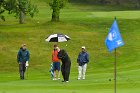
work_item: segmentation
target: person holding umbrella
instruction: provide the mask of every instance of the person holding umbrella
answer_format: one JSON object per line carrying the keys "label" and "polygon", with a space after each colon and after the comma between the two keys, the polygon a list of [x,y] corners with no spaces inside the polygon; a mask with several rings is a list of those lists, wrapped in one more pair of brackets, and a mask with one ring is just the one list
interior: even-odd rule
{"label": "person holding umbrella", "polygon": [[26,70],[26,67],[30,66],[29,65],[28,60],[29,62],[30,56],[29,52],[26,48],[26,44],[22,44],[22,45],[19,51],[18,52],[17,57],[17,61],[19,65],[19,69],[20,77],[21,80],[24,80],[24,74]]}
{"label": "person holding umbrella", "polygon": [[56,70],[58,70],[58,80],[60,80],[60,68],[61,70],[60,65],[60,61],[58,57],[58,53],[57,48],[58,47],[55,43],[54,48],[54,50],[52,52],[52,57],[53,67],[54,75],[52,76],[54,76],[53,80],[57,80],[56,77]]}
{"label": "person holding umbrella", "polygon": [[89,56],[87,52],[86,53],[86,49],[85,46],[82,46],[82,50],[79,54],[77,59],[78,67],[78,73],[79,71],[78,79],[79,81],[82,77],[82,79],[85,79],[86,72],[88,61],[89,63]]}
{"label": "person holding umbrella", "polygon": [[[56,48],[57,48],[57,45],[54,45],[54,50],[52,52],[52,57],[53,67],[55,69],[51,71],[55,71],[54,72],[53,76],[54,74],[54,79],[52,80],[56,80],[56,70],[58,70],[58,79],[60,79],[60,62],[58,61],[60,61],[58,57],[58,52]],[[48,36],[45,40],[45,41],[50,42],[65,42],[71,39],[70,38],[70,37],[64,34],[63,34],[57,33],[59,34],[52,34]]]}

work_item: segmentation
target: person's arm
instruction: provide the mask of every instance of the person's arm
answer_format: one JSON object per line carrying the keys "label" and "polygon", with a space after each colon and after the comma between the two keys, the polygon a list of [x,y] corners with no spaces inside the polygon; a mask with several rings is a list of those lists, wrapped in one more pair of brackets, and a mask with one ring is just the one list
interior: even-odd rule
{"label": "person's arm", "polygon": [[80,59],[79,61],[80,57],[80,52],[77,59],[77,63],[79,63]]}
{"label": "person's arm", "polygon": [[52,63],[53,61],[53,52],[51,52],[52,58]]}
{"label": "person's arm", "polygon": [[63,59],[67,59],[68,57],[68,55],[66,51],[65,50],[61,50],[63,51],[62,56]]}
{"label": "person's arm", "polygon": [[79,66],[80,60],[79,61],[80,57],[80,52],[77,59],[77,66]]}
{"label": "person's arm", "polygon": [[62,59],[62,51],[59,51],[58,54],[58,58],[61,59]]}
{"label": "person's arm", "polygon": [[17,62],[20,63],[20,58],[21,54],[20,56],[21,53],[19,49],[17,56]]}
{"label": "person's arm", "polygon": [[27,52],[27,60],[28,62],[30,58],[30,54],[28,50]]}
{"label": "person's arm", "polygon": [[87,64],[89,61],[89,57],[88,52],[86,56]]}
{"label": "person's arm", "polygon": [[29,66],[29,62],[28,64],[30,58],[30,54],[28,50],[27,52],[27,56],[26,65],[27,68]]}
{"label": "person's arm", "polygon": [[59,52],[58,51],[58,55],[57,55],[60,60],[61,58],[61,56]]}

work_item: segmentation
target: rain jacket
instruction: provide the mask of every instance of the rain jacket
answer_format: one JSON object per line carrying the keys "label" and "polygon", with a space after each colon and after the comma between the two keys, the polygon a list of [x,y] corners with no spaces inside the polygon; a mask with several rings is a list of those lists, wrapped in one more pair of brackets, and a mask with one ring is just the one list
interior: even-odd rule
{"label": "rain jacket", "polygon": [[80,52],[78,56],[77,61],[79,64],[79,66],[81,66],[89,62],[89,56],[87,52]]}
{"label": "rain jacket", "polygon": [[17,61],[20,62],[24,62],[29,61],[30,57],[29,51],[26,49],[27,50],[23,50],[21,47],[20,50],[18,52],[17,57]]}

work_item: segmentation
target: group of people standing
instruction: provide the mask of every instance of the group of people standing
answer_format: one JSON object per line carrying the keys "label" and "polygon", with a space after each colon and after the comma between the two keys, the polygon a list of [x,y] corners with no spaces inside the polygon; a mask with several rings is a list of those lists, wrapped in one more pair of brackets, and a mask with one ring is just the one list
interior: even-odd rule
{"label": "group of people standing", "polygon": [[[58,70],[58,80],[60,80],[60,69],[62,73],[62,75],[64,80],[61,82],[69,82],[69,78],[71,65],[71,61],[70,58],[65,50],[60,50],[60,48],[56,45],[54,45],[54,50],[52,52],[52,59],[53,65],[54,75],[53,80],[57,80],[56,75],[56,70]],[[60,59],[62,62],[61,68],[60,65]]]}
{"label": "group of people standing", "polygon": [[[61,82],[69,82],[69,78],[71,66],[71,62],[70,58],[68,54],[65,50],[62,49],[62,51],[55,43],[54,48],[52,52],[52,58],[53,74],[53,80],[60,80],[60,75],[62,71],[63,81]],[[24,74],[26,70],[26,69],[29,65],[28,60],[29,62],[30,57],[30,53],[29,52],[26,48],[26,44],[23,44],[19,51],[18,50],[17,60],[19,65],[20,79],[23,80],[24,78]],[[85,79],[86,72],[88,61],[89,63],[89,56],[86,50],[86,47],[84,46],[81,47],[81,52],[79,54],[77,59],[78,69],[78,74],[79,72],[77,80]],[[56,75],[56,71],[58,71],[58,78]],[[62,65],[61,66],[60,60],[62,61]]]}
{"label": "group of people standing", "polygon": [[[54,45],[54,50],[52,52],[52,59],[53,65],[54,75],[53,80],[57,80],[56,75],[56,70],[58,70],[58,80],[60,80],[60,69],[62,73],[62,75],[64,80],[61,82],[69,82],[69,78],[71,65],[71,61],[70,58],[65,50],[60,50],[60,48],[56,45]],[[85,79],[86,72],[88,61],[89,63],[89,56],[87,52],[86,53],[86,49],[85,46],[82,46],[81,48],[82,50],[79,54],[77,60],[78,68],[78,72],[79,74],[77,79],[79,80],[81,79]],[[61,68],[60,65],[60,59],[62,62]]]}

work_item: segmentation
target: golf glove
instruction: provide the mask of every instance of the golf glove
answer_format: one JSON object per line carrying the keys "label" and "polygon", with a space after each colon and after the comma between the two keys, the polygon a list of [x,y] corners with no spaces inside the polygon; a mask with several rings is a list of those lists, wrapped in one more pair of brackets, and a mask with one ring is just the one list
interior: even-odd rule
{"label": "golf glove", "polygon": [[26,67],[30,66],[29,65],[28,61],[26,61]]}

